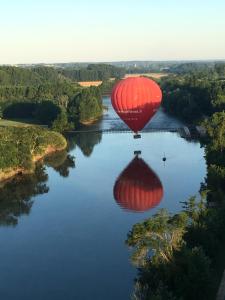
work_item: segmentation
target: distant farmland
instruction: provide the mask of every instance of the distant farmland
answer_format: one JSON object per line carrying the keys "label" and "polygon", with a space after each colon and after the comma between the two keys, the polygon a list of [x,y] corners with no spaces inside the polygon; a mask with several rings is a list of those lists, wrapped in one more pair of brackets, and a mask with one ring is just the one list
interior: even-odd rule
{"label": "distant farmland", "polygon": [[101,85],[102,83],[102,81],[85,81],[81,82],[78,82],[80,86],[84,87],[97,86]]}
{"label": "distant farmland", "polygon": [[168,74],[164,73],[136,73],[134,74],[127,74],[126,73],[125,78],[134,77],[146,76],[151,77],[157,79],[159,79],[163,77],[168,76]]}
{"label": "distant farmland", "polygon": [[[169,75],[165,73],[136,73],[134,74],[126,74],[124,78],[135,77],[146,76],[151,77],[157,79],[164,77]],[[98,86],[102,84],[102,81],[82,81],[77,83],[83,87],[85,87]],[[113,80],[116,78],[112,78],[109,80]]]}

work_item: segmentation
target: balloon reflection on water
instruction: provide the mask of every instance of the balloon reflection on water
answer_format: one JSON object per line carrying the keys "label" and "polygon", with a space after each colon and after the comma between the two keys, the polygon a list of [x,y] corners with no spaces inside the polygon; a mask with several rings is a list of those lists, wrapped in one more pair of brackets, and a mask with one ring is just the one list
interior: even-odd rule
{"label": "balloon reflection on water", "polygon": [[134,158],[122,172],[115,182],[113,191],[116,202],[124,209],[134,212],[143,212],[155,207],[161,202],[163,195],[163,188],[162,184],[160,180],[156,174],[147,164],[141,157],[135,156]]}

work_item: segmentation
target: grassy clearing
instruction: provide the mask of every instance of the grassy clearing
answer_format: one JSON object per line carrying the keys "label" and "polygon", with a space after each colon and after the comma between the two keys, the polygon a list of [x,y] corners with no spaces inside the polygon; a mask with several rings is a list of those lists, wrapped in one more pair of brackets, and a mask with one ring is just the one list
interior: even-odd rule
{"label": "grassy clearing", "polygon": [[27,123],[16,121],[8,120],[4,119],[0,119],[0,126],[9,127],[13,127],[11,126],[18,127],[26,127],[32,125]]}

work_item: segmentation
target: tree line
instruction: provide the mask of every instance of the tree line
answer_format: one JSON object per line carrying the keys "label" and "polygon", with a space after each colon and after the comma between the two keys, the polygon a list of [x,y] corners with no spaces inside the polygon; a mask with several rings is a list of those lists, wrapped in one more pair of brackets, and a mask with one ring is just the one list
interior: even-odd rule
{"label": "tree line", "polygon": [[210,116],[219,109],[220,110],[225,109],[225,81],[218,79],[212,79],[209,74],[209,77],[200,77],[196,74],[191,75],[181,76],[171,76],[162,79],[160,83],[163,90],[163,106],[166,111],[175,116],[188,122],[196,122],[202,120],[206,116]]}
{"label": "tree line", "polygon": [[74,68],[67,68],[59,70],[60,73],[69,78],[75,81],[105,81],[110,79],[111,78],[123,78],[125,74],[126,70],[124,68],[118,67],[113,66],[108,64],[89,64],[87,67],[78,69]]}
{"label": "tree line", "polygon": [[89,64],[89,65],[77,68],[77,67],[58,68],[42,66],[28,67],[26,68],[10,66],[0,66],[0,86],[37,86],[53,82],[57,83],[61,81],[70,81],[71,78],[74,82],[85,81],[92,81],[99,80],[103,81],[107,80],[111,78],[121,78],[125,76],[126,70],[125,68],[113,66],[108,64]]}
{"label": "tree line", "polygon": [[225,76],[225,62],[221,61],[222,62],[196,62],[182,63],[174,64],[169,68],[169,72],[174,74],[183,75],[196,75],[199,77],[214,78],[214,79],[222,77],[224,78]]}

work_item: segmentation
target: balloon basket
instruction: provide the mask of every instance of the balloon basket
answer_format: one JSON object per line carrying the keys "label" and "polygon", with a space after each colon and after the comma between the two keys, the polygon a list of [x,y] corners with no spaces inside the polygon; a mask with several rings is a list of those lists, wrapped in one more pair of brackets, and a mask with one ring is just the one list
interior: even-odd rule
{"label": "balloon basket", "polygon": [[141,156],[141,151],[134,151],[134,155],[138,157],[140,154]]}
{"label": "balloon basket", "polygon": [[133,138],[134,136],[134,139],[140,139],[141,137],[141,135],[139,134],[134,134]]}

